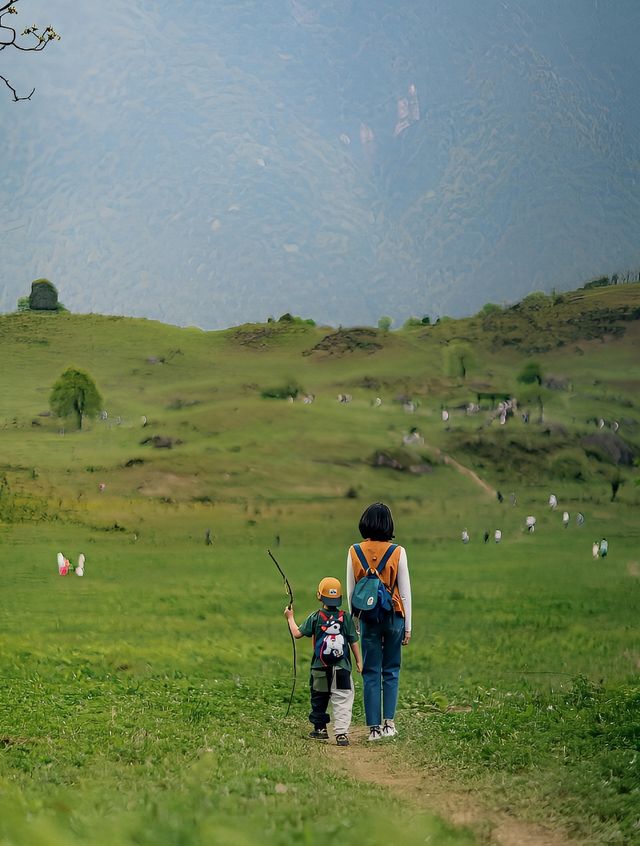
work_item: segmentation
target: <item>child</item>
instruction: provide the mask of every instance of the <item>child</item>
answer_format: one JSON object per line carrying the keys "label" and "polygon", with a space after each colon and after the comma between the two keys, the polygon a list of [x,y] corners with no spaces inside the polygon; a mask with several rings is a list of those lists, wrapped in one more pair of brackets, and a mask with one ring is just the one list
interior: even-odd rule
{"label": "child", "polygon": [[326,709],[331,702],[333,718],[333,728],[337,745],[348,746],[354,693],[351,671],[350,648],[353,653],[358,672],[362,673],[362,662],[356,629],[350,613],[338,610],[342,601],[342,588],[338,579],[327,577],[320,582],[316,596],[323,608],[309,615],[300,628],[296,625],[292,609],[286,608],[284,612],[294,638],[313,637],[314,651],[311,666],[310,690],[311,708],[309,719],[313,726],[309,736],[315,739],[328,740],[327,724],[330,719]]}

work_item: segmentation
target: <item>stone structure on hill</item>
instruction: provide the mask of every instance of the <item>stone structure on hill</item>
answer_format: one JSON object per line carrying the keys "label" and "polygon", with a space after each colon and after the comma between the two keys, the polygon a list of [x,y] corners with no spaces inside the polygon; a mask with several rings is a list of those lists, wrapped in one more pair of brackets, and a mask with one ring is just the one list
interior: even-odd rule
{"label": "stone structure on hill", "polygon": [[54,285],[46,279],[39,279],[32,282],[31,292],[29,299],[29,308],[33,311],[57,311],[59,306],[58,299],[58,292]]}

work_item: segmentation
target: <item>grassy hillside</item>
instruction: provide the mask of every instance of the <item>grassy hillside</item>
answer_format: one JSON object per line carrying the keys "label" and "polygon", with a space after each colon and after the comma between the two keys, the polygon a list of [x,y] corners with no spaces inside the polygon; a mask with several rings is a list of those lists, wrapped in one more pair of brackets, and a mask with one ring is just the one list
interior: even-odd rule
{"label": "grassy hillside", "polygon": [[[615,420],[621,426],[615,435],[635,450],[640,442],[636,405],[640,384],[636,353],[640,330],[640,287],[624,286],[548,298],[476,318],[393,332],[340,330],[277,322],[210,333],[171,327],[147,321],[97,316],[24,314],[0,317],[0,341],[5,368],[0,410],[10,483],[25,492],[88,504],[101,481],[109,486],[100,503],[169,498],[177,502],[255,500],[274,498],[320,500],[339,497],[353,487],[368,500],[374,491],[392,497],[401,485],[402,495],[428,499],[444,477],[455,487],[454,473],[438,464],[428,446],[416,452],[434,465],[432,473],[416,476],[371,468],[371,457],[378,451],[399,449],[409,428],[417,427],[427,443],[473,463],[492,484],[540,484],[559,477],[568,484],[607,480],[618,471],[605,449],[583,444],[584,438],[601,432],[593,420],[606,419],[606,435]],[[103,394],[108,419],[88,422],[81,435],[65,428],[60,420],[44,416],[52,383],[69,363],[87,368]],[[544,426],[537,423],[540,408],[536,396],[520,402],[520,411],[529,410],[531,424],[523,425],[520,412],[504,428],[490,418],[490,401],[482,401],[479,414],[468,416],[462,410],[480,394],[526,395],[528,389],[516,382],[517,373],[533,356],[556,389],[543,389]],[[293,382],[317,397],[313,405],[262,399],[261,391]],[[464,379],[451,375],[451,350],[463,345],[472,351],[472,363]],[[155,449],[140,442],[154,436],[174,439],[173,449]],[[400,400],[405,396],[417,405],[416,413],[407,415]],[[341,392],[354,396],[349,406],[335,402]],[[443,427],[440,411],[445,405],[451,413],[449,425]],[[377,396],[384,401],[380,407],[370,405]]]}
{"label": "grassy hillside", "polygon": [[[357,791],[360,807],[373,813],[369,843],[387,843],[379,790],[342,776],[335,748],[309,749],[306,738],[308,643],[299,643],[298,684],[290,717],[283,719],[291,685],[290,646],[282,615],[286,595],[265,550],[273,549],[294,586],[298,619],[314,609],[316,584],[323,574],[343,578],[345,553],[365,504],[381,498],[393,506],[398,540],[408,548],[414,597],[414,638],[404,654],[398,743],[380,750],[379,768],[388,760],[441,774],[474,788],[488,806],[568,830],[582,843],[637,842],[640,584],[637,467],[615,462],[639,452],[639,286],[625,286],[529,300],[509,310],[387,333],[376,330],[338,330],[288,322],[251,325],[214,333],[100,315],[7,315],[0,317],[0,353],[3,363],[0,405],[0,538],[4,587],[0,601],[0,783],[6,796],[0,817],[0,843],[254,843],[258,832],[271,843],[319,843],[328,833],[322,794],[337,807],[330,832],[349,844],[362,841],[356,806],[343,800]],[[87,369],[103,394],[107,418],[87,421],[82,432],[46,414],[51,384],[70,363]],[[430,804],[384,792],[386,805],[405,818],[404,841],[448,843],[486,842],[490,823],[471,832],[450,829],[427,814]],[[544,422],[534,399],[501,426],[488,395],[521,394],[517,373],[534,357],[553,387],[543,387]],[[59,579],[55,571],[55,553],[87,554],[86,578]],[[262,391],[297,382],[314,403],[263,398]],[[591,559],[591,543],[604,536],[611,542],[607,561]],[[456,350],[467,350],[467,373],[455,375]],[[482,532],[502,529],[502,544],[482,543]],[[528,513],[539,518],[535,535],[523,531]],[[480,394],[481,411],[469,415],[463,409]],[[557,513],[546,506],[551,490],[561,502]],[[402,443],[413,427],[423,441]],[[458,538],[466,526],[472,542],[464,547]],[[570,527],[563,530],[560,513],[570,510]],[[364,720],[358,692],[354,720]],[[577,509],[586,516],[583,528],[574,523]],[[614,435],[629,452],[612,448]],[[172,446],[153,447],[156,435]],[[613,479],[622,483],[611,503]],[[357,741],[345,755],[359,755]]]}

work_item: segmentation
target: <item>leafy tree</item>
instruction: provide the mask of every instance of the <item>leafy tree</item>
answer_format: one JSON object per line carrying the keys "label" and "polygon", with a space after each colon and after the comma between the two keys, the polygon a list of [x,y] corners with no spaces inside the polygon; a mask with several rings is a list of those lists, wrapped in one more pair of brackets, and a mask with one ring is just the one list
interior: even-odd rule
{"label": "leafy tree", "polygon": [[585,289],[590,289],[594,288],[605,287],[610,284],[609,276],[605,275],[594,279],[586,283],[583,287]]}
{"label": "leafy tree", "polygon": [[534,361],[528,361],[517,376],[517,381],[523,384],[533,384],[542,385],[543,375],[542,369],[539,363]]}
{"label": "leafy tree", "polygon": [[[314,320],[309,318],[306,319],[299,316],[292,315],[292,314],[287,312],[279,317],[277,323],[288,323],[296,325],[306,325],[315,326],[316,324]],[[267,322],[274,322],[272,318],[269,318]]]}
{"label": "leafy tree", "polygon": [[551,301],[549,297],[543,292],[539,291],[535,291],[524,297],[520,303],[520,306],[533,309],[539,309],[549,305]]}
{"label": "leafy tree", "polygon": [[30,296],[24,296],[19,298],[18,297],[17,306],[17,312],[26,312],[30,310]]}
{"label": "leafy tree", "polygon": [[75,415],[78,429],[82,428],[83,417],[95,415],[102,408],[102,398],[92,378],[86,373],[74,368],[68,368],[59,378],[53,386],[49,401],[52,411],[60,417],[67,417]]}
{"label": "leafy tree", "polygon": [[454,341],[445,348],[444,353],[444,362],[446,374],[450,376],[465,379],[467,374],[475,365],[475,356],[472,347],[468,343],[460,341]]}
{"label": "leafy tree", "polygon": [[385,332],[389,331],[393,322],[392,318],[387,316],[382,316],[378,321],[378,328]]}
{"label": "leafy tree", "polygon": [[550,396],[550,391],[535,382],[524,386],[518,393],[518,401],[520,406],[530,403],[536,405],[538,409],[538,423],[542,424],[544,421],[544,407],[546,402]]}
{"label": "leafy tree", "polygon": [[502,312],[502,310],[500,306],[494,303],[488,302],[482,307],[478,313],[479,316],[484,317]]}
{"label": "leafy tree", "polygon": [[416,317],[412,316],[407,319],[403,325],[403,329],[409,329],[423,326],[423,321]]}
{"label": "leafy tree", "polygon": [[[41,31],[39,27],[35,25],[25,28],[19,36],[15,28],[4,21],[4,17],[18,14],[16,7],[20,0],[11,0],[7,2],[0,1],[0,52],[7,48],[12,47],[22,52],[41,52],[53,40],[61,40],[59,36],[50,24]],[[12,93],[14,102],[31,99],[35,89],[34,87],[27,96],[19,96],[15,88],[4,75],[0,74],[0,78]]]}

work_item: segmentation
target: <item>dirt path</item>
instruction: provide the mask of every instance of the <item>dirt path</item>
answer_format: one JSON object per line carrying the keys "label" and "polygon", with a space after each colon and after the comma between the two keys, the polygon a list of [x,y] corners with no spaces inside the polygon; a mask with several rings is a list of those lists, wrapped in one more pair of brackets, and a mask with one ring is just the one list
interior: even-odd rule
{"label": "dirt path", "polygon": [[351,747],[339,748],[330,743],[316,745],[316,754],[325,758],[330,757],[333,770],[339,768],[352,779],[377,785],[396,795],[417,809],[435,814],[456,826],[466,826],[472,830],[480,843],[489,843],[498,846],[576,846],[563,832],[520,819],[504,811],[494,809],[479,796],[456,785],[434,769],[416,768],[401,760],[398,754],[390,754],[389,746],[392,742],[387,741],[371,744],[366,739],[366,729],[353,727],[351,734]]}
{"label": "dirt path", "polygon": [[445,453],[439,448],[426,443],[423,445],[429,450],[433,452],[437,459],[441,460],[445,464],[452,467],[461,474],[469,478],[487,493],[495,498],[497,491],[493,488],[472,470],[459,462],[451,456]]}

